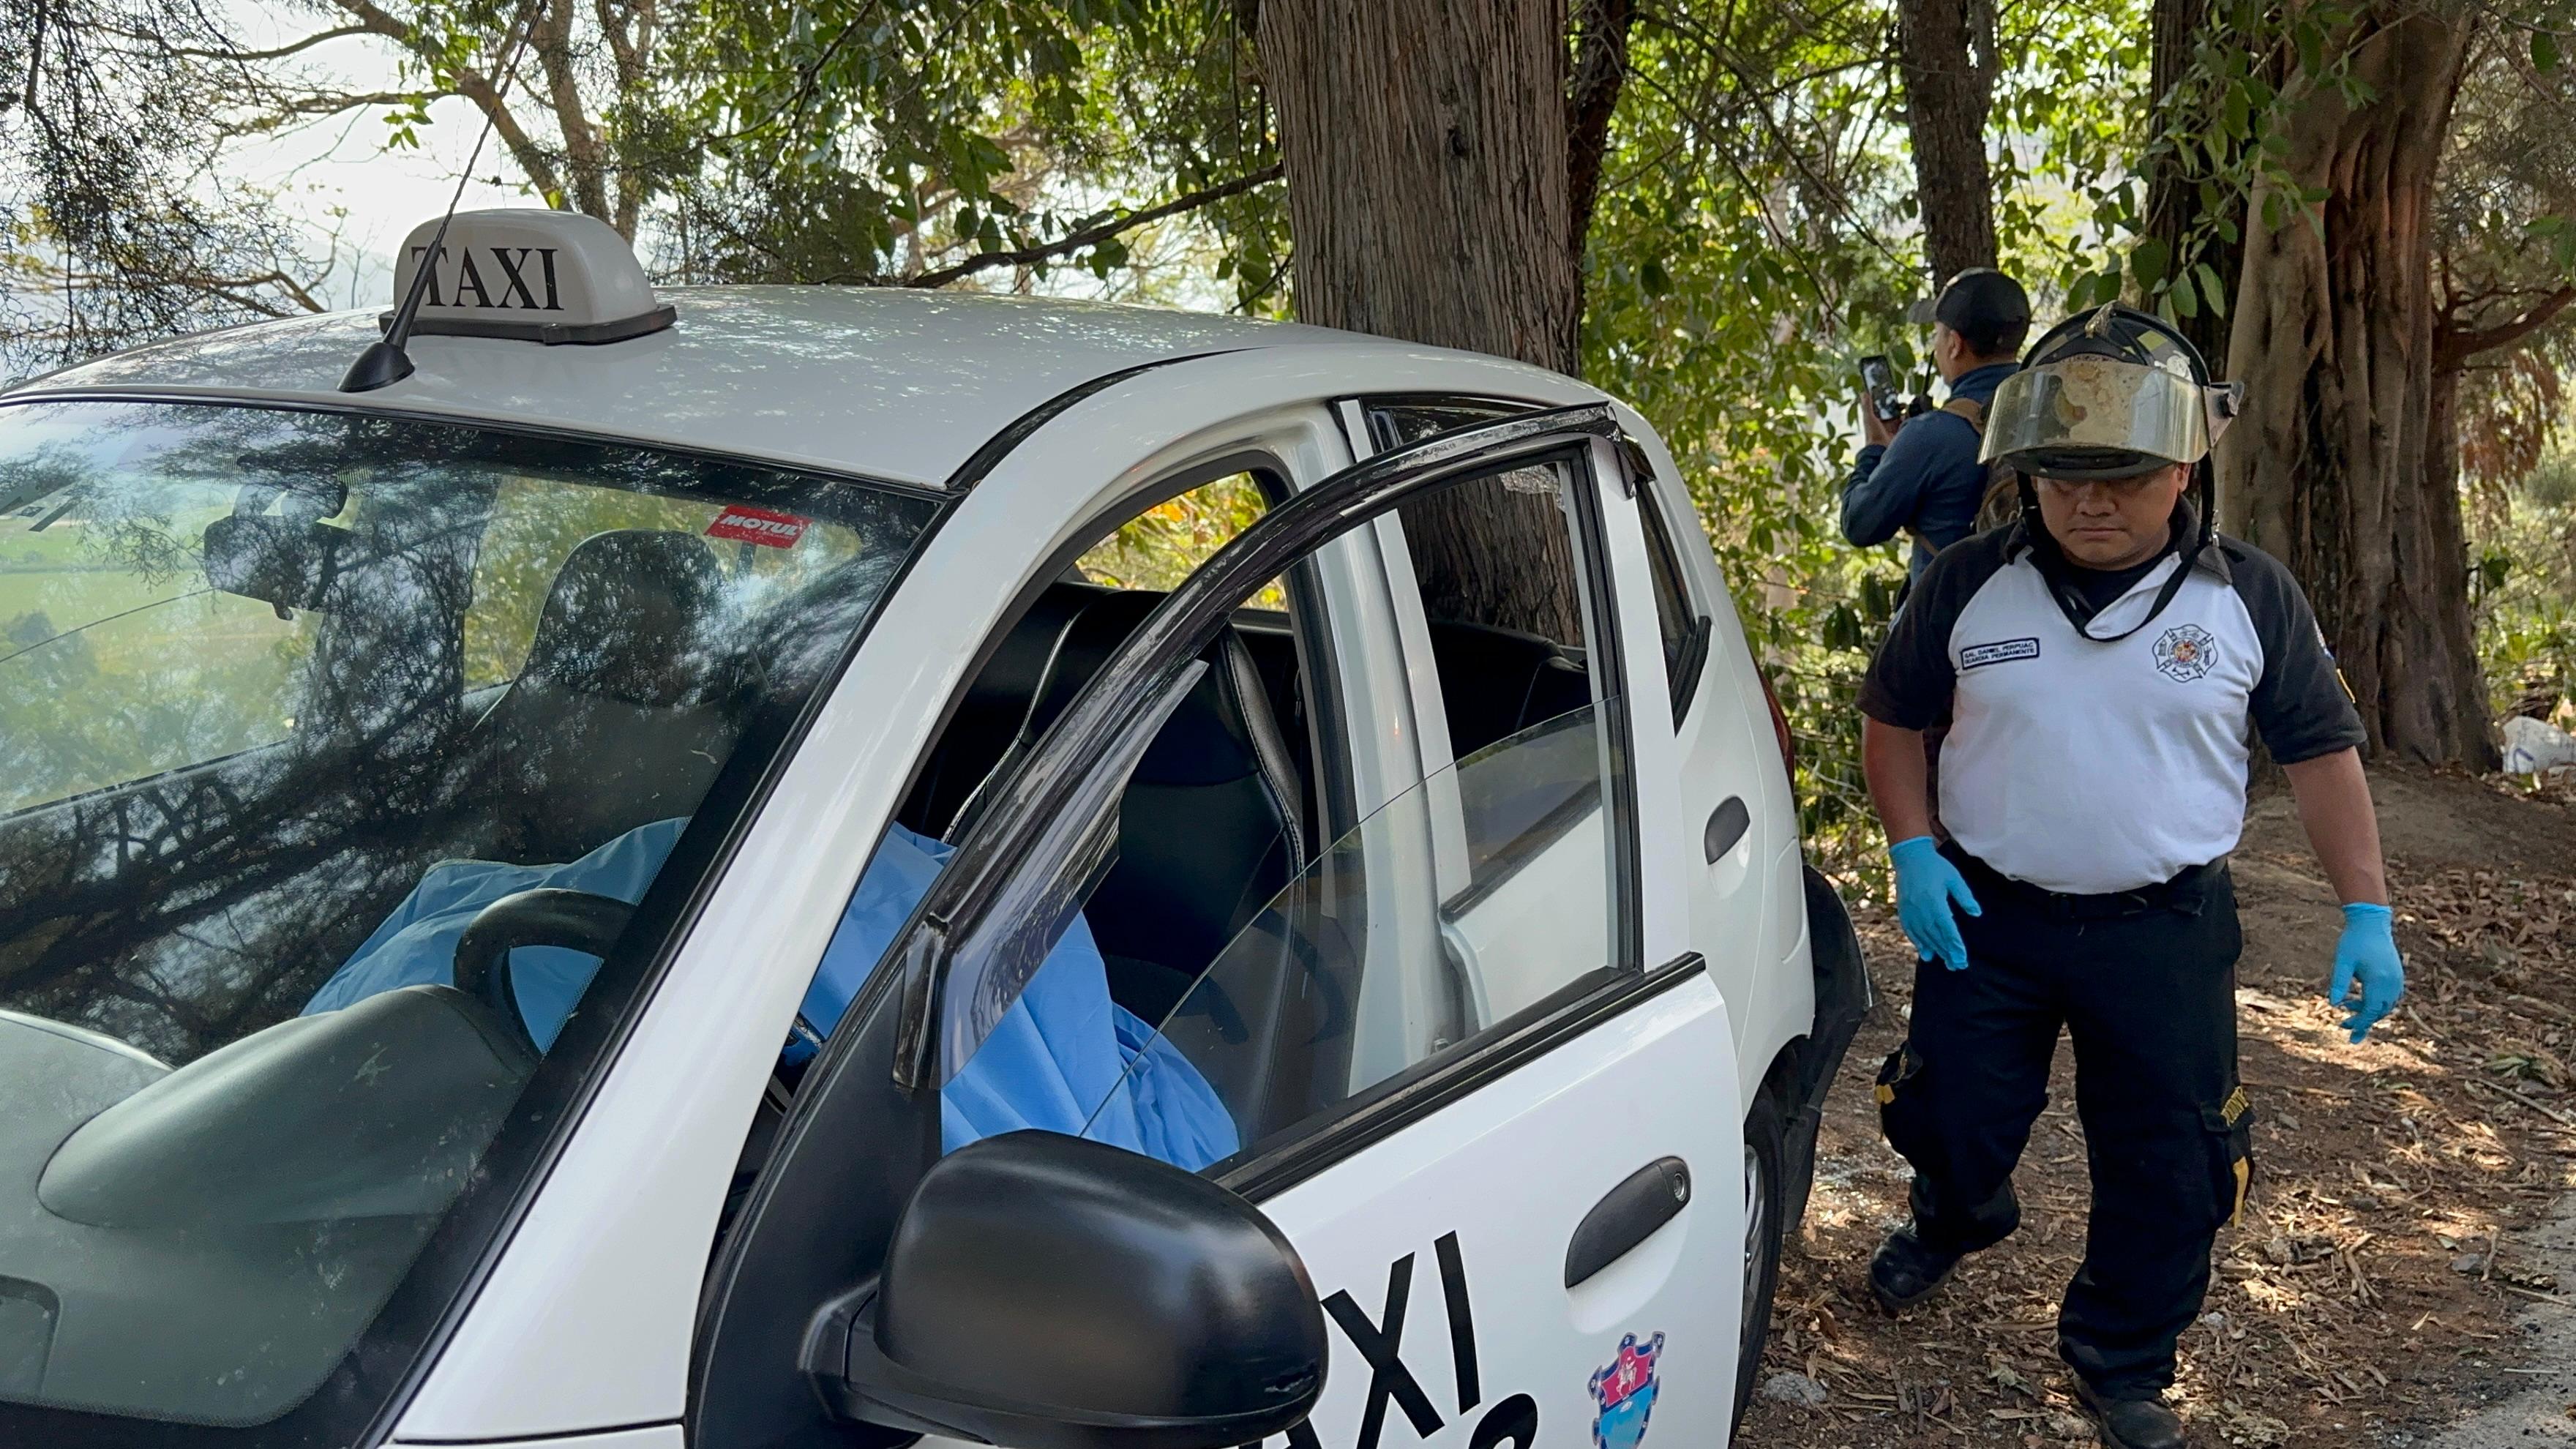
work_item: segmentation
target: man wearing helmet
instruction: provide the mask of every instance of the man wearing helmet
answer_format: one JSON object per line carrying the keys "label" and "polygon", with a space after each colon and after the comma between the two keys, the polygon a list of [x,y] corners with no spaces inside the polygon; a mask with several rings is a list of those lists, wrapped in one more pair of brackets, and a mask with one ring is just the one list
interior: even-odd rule
{"label": "man wearing helmet", "polygon": [[[2039,1112],[2060,1027],[2071,1034],[2093,1192],[2085,1256],[2060,1308],[2059,1349],[2113,1449],[2167,1449],[2187,1441],[2160,1393],[2173,1382],[2176,1342],[2203,1302],[2214,1234],[2240,1211],[2250,1178],[2251,1104],[2237,1078],[2233,967],[2242,944],[2226,860],[2242,829],[2251,738],[2286,768],[2310,842],[2346,906],[2326,994],[2341,1006],[2358,981],[2362,999],[2343,1024],[2358,1043],[2402,993],[2374,815],[2357,750],[2366,737],[2299,586],[2278,562],[2210,526],[2207,452],[2235,410],[2236,388],[2212,385],[2197,351],[2151,316],[2114,305],[2067,320],[2038,341],[1996,395],[1982,450],[2019,474],[2021,520],[1961,542],[1932,561],[1873,663],[1862,692],[1867,781],[1889,840],[1902,924],[1920,954],[1908,1040],[1886,1060],[1877,1089],[1887,1139],[1914,1166],[1910,1224],[1889,1235],[1869,1264],[1872,1291],[1891,1312],[1930,1297],[1964,1255],[2001,1241],[2020,1220],[2009,1177]],[[1947,720],[1938,779],[1938,840],[1921,733]]]}

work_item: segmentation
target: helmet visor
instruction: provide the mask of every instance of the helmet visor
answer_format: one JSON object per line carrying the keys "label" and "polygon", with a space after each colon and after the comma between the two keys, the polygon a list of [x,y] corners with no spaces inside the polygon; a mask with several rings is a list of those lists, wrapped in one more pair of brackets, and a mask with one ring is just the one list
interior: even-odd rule
{"label": "helmet visor", "polygon": [[2201,387],[2165,368],[2082,354],[2026,369],[2005,380],[1995,393],[1980,454],[1981,461],[2002,460],[2023,472],[2074,480],[2128,476],[2169,464],[2198,462],[2209,450],[2209,432]]}

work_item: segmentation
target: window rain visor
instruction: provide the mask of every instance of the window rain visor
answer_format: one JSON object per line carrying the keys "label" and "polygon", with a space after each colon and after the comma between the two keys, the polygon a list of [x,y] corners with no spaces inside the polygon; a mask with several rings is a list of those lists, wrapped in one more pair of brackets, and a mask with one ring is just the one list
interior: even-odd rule
{"label": "window rain visor", "polygon": [[515,1193],[538,1153],[488,1154],[526,1087],[598,1072],[612,1037],[593,1015],[630,1002],[719,841],[929,525],[935,504],[906,491],[764,466],[426,421],[245,407],[83,402],[0,407],[0,1101],[0,1439],[36,1404],[178,1425],[278,1425],[281,1440],[348,1443],[373,1408],[314,1391],[336,1372],[382,1378],[414,1353],[437,1304],[351,1354],[415,1264],[483,1251],[452,1229],[420,1254],[469,1182],[476,1202]]}

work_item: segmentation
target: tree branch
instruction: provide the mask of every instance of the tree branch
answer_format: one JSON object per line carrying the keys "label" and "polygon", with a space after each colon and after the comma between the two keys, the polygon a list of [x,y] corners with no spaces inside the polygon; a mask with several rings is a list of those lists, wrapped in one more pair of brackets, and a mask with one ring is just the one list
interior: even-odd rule
{"label": "tree branch", "polygon": [[284,125],[288,122],[330,117],[353,110],[376,106],[404,104],[414,99],[414,95],[400,92],[343,93],[315,91],[265,96],[257,111],[249,113],[230,127],[229,131],[253,134]]}
{"label": "tree branch", "polygon": [[544,18],[531,27],[531,46],[545,81],[557,129],[562,139],[571,175],[573,204],[580,210],[600,220],[614,222],[606,193],[603,161],[596,133],[583,106],[573,54],[573,6],[570,0],[554,0],[545,7]]}
{"label": "tree branch", "polygon": [[2437,323],[2435,370],[2441,371],[2457,370],[2478,354],[2513,345],[2548,324],[2576,301],[2576,286],[2563,286],[2511,321],[2486,328],[2457,328],[2446,318]]}
{"label": "tree branch", "polygon": [[[272,319],[323,312],[330,309],[314,295],[309,286],[320,284],[327,276],[327,270],[309,284],[278,270],[240,277],[226,277],[177,272],[162,278],[165,283],[209,296]],[[109,288],[128,284],[130,279],[115,273],[67,270],[60,275],[67,284],[90,288]],[[283,294],[295,304],[289,307],[260,294],[271,290]]]}
{"label": "tree branch", "polygon": [[115,38],[149,45],[154,53],[167,58],[212,60],[230,63],[256,63],[288,58],[328,41],[374,33],[364,26],[349,25],[318,32],[280,47],[264,50],[251,50],[204,48],[175,45],[156,30],[111,30],[106,32]]}
{"label": "tree branch", "polygon": [[920,288],[936,287],[997,267],[1030,265],[1060,257],[1110,239],[1127,230],[1211,205],[1280,178],[1284,174],[1283,163],[1276,163],[1228,181],[1180,196],[1171,201],[1082,228],[1054,241],[1038,246],[1011,251],[986,252],[958,263],[904,279],[901,285]]}
{"label": "tree branch", "polygon": [[[456,69],[453,93],[463,95],[485,115],[532,185],[550,199],[564,193],[560,178],[544,152],[525,131],[490,78],[472,69]],[[357,20],[364,31],[390,39],[421,60],[435,77],[447,58],[434,47],[426,43],[417,31],[370,0],[335,0],[339,8]]]}
{"label": "tree branch", "polygon": [[1611,118],[1628,73],[1629,33],[1637,15],[1634,0],[1578,0],[1577,56],[1567,98],[1572,255],[1581,259],[1598,196]]}

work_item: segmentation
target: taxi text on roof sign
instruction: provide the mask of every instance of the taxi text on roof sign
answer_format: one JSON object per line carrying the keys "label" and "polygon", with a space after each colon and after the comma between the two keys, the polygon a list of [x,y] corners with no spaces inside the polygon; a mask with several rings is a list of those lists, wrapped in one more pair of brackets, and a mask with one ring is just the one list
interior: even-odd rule
{"label": "taxi text on roof sign", "polygon": [[[674,321],[675,309],[659,301],[627,241],[605,222],[582,214],[538,209],[502,209],[457,213],[434,264],[414,329],[415,334],[512,338],[550,344],[594,344],[620,341],[662,330]],[[400,254],[392,294],[397,301],[406,295],[439,230],[435,217],[412,230]]]}

